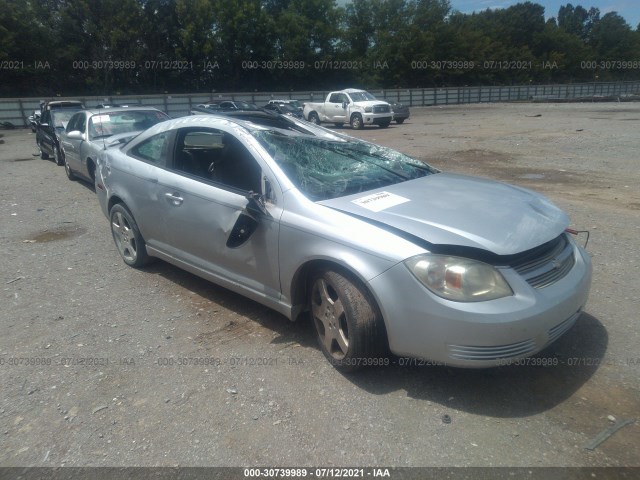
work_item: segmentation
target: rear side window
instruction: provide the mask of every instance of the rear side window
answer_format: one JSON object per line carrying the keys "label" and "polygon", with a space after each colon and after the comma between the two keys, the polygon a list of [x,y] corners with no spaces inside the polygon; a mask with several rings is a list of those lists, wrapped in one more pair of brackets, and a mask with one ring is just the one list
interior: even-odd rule
{"label": "rear side window", "polygon": [[170,137],[170,132],[164,132],[150,138],[134,147],[130,152],[131,155],[142,160],[161,166],[165,165],[169,149]]}

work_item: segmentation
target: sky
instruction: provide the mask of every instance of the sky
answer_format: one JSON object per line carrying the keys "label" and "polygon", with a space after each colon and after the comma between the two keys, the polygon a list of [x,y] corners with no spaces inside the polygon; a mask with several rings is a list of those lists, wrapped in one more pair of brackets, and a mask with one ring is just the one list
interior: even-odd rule
{"label": "sky", "polygon": [[[557,17],[560,6],[570,3],[574,6],[580,5],[588,10],[592,7],[598,8],[601,12],[601,16],[611,11],[615,11],[622,16],[634,30],[640,22],[640,0],[586,0],[582,1],[578,0],[529,0],[545,7],[545,15],[547,18],[552,17]],[[505,8],[515,4],[524,2],[526,0],[450,0],[453,9],[461,11],[463,13],[471,13],[475,11],[481,11],[486,9]]]}

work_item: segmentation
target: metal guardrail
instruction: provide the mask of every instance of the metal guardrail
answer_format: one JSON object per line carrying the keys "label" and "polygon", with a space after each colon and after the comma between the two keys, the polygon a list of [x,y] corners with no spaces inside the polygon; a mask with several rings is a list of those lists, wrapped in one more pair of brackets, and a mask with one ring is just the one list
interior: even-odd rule
{"label": "metal guardrail", "polygon": [[[378,98],[402,103],[411,107],[481,103],[490,103],[549,100],[568,101],[593,97],[622,97],[632,95],[640,95],[640,80],[631,82],[589,83],[544,85],[489,86],[406,89],[369,90]],[[102,103],[137,103],[158,108],[175,117],[187,115],[192,107],[219,98],[228,98],[250,102],[262,106],[272,99],[295,99],[305,101],[323,101],[329,91],[307,91],[303,92],[265,92],[198,94],[106,96],[83,96],[66,98],[58,97],[54,100],[75,99],[82,100],[88,107]],[[27,126],[26,118],[38,109],[41,101],[51,99],[33,98],[0,98],[0,122],[9,122],[18,127]]]}

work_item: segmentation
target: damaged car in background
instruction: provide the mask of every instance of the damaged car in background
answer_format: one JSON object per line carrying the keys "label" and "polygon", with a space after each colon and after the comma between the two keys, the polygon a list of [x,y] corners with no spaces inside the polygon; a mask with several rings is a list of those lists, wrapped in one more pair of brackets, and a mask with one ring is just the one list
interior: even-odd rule
{"label": "damaged car in background", "polygon": [[349,372],[364,366],[389,364],[388,352],[461,367],[489,367],[536,354],[570,329],[586,305],[591,279],[590,255],[572,238],[567,215],[539,193],[493,181],[443,172],[396,151],[342,135],[314,133],[293,122],[263,122],[203,114],[167,121],[150,128],[128,143],[102,151],[96,171],[96,189],[103,212],[109,220],[115,245],[126,264],[139,268],[155,256],[276,310],[292,320],[311,317],[323,355],[338,369]]}
{"label": "damaged car in background", "polygon": [[116,142],[124,143],[127,139],[134,137],[142,131],[158,123],[171,118],[163,112],[153,107],[112,107],[107,109],[98,108],[82,110],[69,119],[66,128],[60,135],[62,162],[69,180],[74,180],[79,176],[94,183],[95,177],[95,163],[99,153],[109,144]]}

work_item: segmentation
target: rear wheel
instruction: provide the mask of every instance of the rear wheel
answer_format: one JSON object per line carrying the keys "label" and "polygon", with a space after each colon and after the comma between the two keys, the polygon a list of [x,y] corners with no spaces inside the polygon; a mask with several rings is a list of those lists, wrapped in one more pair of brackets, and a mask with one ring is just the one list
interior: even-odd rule
{"label": "rear wheel", "polygon": [[127,265],[134,267],[140,267],[148,263],[149,259],[146,249],[145,243],[140,233],[137,225],[132,215],[124,205],[120,204],[116,204],[111,209],[110,214],[111,228],[114,241],[122,258]]}
{"label": "rear wheel", "polygon": [[315,112],[311,112],[308,117],[309,122],[319,125],[321,124],[318,114]]}
{"label": "rear wheel", "polygon": [[53,152],[53,158],[55,162],[58,166],[61,166],[65,164],[64,157],[60,151],[58,147],[54,147]]}
{"label": "rear wheel", "polygon": [[68,161],[65,155],[64,162],[65,172],[69,180],[73,181],[77,178],[76,177],[69,165]]}
{"label": "rear wheel", "polygon": [[45,160],[49,159],[49,155],[43,151],[42,146],[39,142],[37,145],[39,149],[41,158]]}
{"label": "rear wheel", "polygon": [[360,114],[354,114],[351,118],[350,123],[351,127],[355,130],[359,130],[363,128],[363,122],[362,118]]}
{"label": "rear wheel", "polygon": [[343,372],[355,371],[366,365],[381,365],[380,359],[385,353],[385,339],[383,321],[374,300],[360,281],[350,275],[331,269],[318,272],[312,279],[309,304],[320,347],[324,355],[334,367]]}

